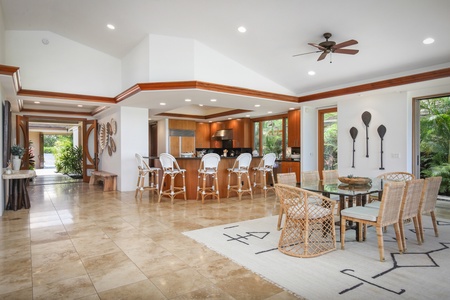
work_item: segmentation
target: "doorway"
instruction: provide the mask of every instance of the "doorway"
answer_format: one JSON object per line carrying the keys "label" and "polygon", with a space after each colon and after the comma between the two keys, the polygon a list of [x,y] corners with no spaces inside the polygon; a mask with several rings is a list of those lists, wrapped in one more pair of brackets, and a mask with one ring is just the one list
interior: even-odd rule
{"label": "doorway", "polygon": [[413,128],[414,139],[413,156],[414,160],[413,167],[413,172],[417,178],[422,178],[436,176],[442,176],[442,180],[440,192],[441,195],[450,196],[450,94],[433,96],[417,99],[413,99],[413,111],[414,115]]}

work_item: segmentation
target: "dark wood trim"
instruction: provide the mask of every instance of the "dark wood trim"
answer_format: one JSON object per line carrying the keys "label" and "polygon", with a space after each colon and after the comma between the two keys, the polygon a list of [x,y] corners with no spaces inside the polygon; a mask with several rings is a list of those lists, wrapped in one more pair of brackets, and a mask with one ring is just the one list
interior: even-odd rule
{"label": "dark wood trim", "polygon": [[43,116],[29,115],[25,115],[29,120],[31,122],[38,122],[36,121],[51,123],[66,123],[64,122],[70,123],[88,120],[85,118],[73,118],[63,117]]}
{"label": "dark wood trim", "polygon": [[143,91],[162,91],[167,90],[190,89],[194,89],[205,90],[224,93],[260,98],[298,103],[297,96],[284,95],[282,94],[273,93],[250,89],[224,85],[198,81],[179,81],[177,82],[162,82],[140,83],[130,88],[117,96],[115,101],[120,102],[137,93]]}
{"label": "dark wood trim", "polygon": [[286,114],[282,114],[267,116],[263,117],[255,118],[252,119],[253,122],[265,121],[277,119],[287,118],[288,116],[287,112]]}
{"label": "dark wood trim", "polygon": [[17,71],[18,73],[19,67],[3,65],[0,65],[0,74],[3,75],[8,75],[13,76]]}
{"label": "dark wood trim", "polygon": [[450,68],[443,69],[410,75],[364,84],[330,91],[298,97],[298,102],[305,102],[309,101],[346,95],[365,92],[373,90],[386,88],[403,85],[426,81],[448,77],[450,76]]}
{"label": "dark wood trim", "polygon": [[53,110],[49,110],[31,109],[23,109],[22,108],[21,113],[37,113],[48,114],[67,115],[74,115],[87,116],[91,116],[93,115],[89,112],[81,112],[67,111]]}
{"label": "dark wood trim", "polygon": [[47,98],[57,99],[85,101],[98,103],[99,102],[104,103],[115,104],[116,102],[114,98],[97,96],[86,95],[55,92],[43,91],[30,90],[26,90],[22,89],[17,92],[17,95],[22,96],[34,97]]}
{"label": "dark wood trim", "polygon": [[200,115],[189,115],[185,114],[169,113],[162,113],[156,114],[159,116],[173,117],[182,118],[204,119],[209,119],[214,118],[227,116],[236,114],[243,113],[251,112],[251,110],[246,110],[234,109],[236,110],[231,110],[219,113],[207,115],[206,116]]}

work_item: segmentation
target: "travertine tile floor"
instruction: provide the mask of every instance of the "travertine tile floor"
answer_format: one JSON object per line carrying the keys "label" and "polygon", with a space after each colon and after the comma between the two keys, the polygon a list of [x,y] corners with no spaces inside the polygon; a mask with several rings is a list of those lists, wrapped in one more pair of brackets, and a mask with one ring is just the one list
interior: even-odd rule
{"label": "travertine tile floor", "polygon": [[158,205],[156,195],[151,196],[145,191],[142,201],[134,199],[134,192],[103,192],[100,185],[90,186],[84,183],[66,183],[49,185],[29,185],[31,204],[30,210],[5,211],[0,223],[0,299],[226,299],[295,299],[296,297],[183,235],[184,231],[278,214],[278,207],[273,192],[265,199],[258,192],[252,201],[248,195],[240,201],[236,198],[222,199],[219,205],[216,200],[206,200],[205,204],[194,200],[175,200],[173,206],[166,197]]}
{"label": "travertine tile floor", "polygon": [[[205,247],[182,235],[184,231],[278,214],[278,206],[272,191],[266,199],[257,192],[253,201],[247,195],[240,201],[235,198],[223,198],[219,205],[216,200],[209,200],[203,205],[198,201],[176,200],[173,206],[166,197],[158,205],[157,197],[145,192],[142,201],[134,199],[134,192],[103,192],[101,186],[90,186],[84,183],[68,183],[64,184],[28,186],[32,204],[30,210],[5,211],[0,223],[0,299],[226,299],[295,299],[296,297]],[[450,205],[445,201],[438,210],[439,217],[450,218]]]}

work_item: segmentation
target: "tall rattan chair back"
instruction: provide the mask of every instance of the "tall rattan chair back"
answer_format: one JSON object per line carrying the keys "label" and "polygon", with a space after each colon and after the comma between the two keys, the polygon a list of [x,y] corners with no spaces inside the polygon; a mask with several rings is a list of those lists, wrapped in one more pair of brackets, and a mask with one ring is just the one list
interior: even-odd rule
{"label": "tall rattan chair back", "polygon": [[[254,189],[261,188],[264,193],[264,197],[267,197],[267,192],[274,189],[275,180],[273,170],[276,161],[276,157],[275,153],[269,153],[264,155],[260,162],[258,166],[253,168],[254,179],[253,184]],[[267,185],[267,174],[270,174],[270,178],[272,181],[272,185]],[[257,180],[257,174],[260,174],[259,183]]]}
{"label": "tall rattan chair back", "polygon": [[302,184],[305,183],[311,182],[315,182],[320,181],[320,179],[319,172],[316,170],[312,171],[303,171],[301,174],[301,180]]}
{"label": "tall rattan chair back", "polygon": [[435,212],[435,208],[437,199],[439,192],[440,187],[442,180],[441,175],[436,177],[430,177],[425,179],[425,182],[423,192],[421,199],[419,210],[419,228],[422,244],[424,241],[424,230],[422,220],[424,213],[429,213],[431,217],[434,229],[435,235],[438,238],[438,233],[437,222]]}
{"label": "tall rattan chair back", "polygon": [[400,233],[401,233],[403,250],[406,251],[405,225],[405,221],[412,219],[414,224],[415,231],[418,244],[421,244],[421,240],[418,220],[420,211],[419,210],[420,202],[424,183],[424,179],[415,179],[404,182],[406,183],[401,206],[399,219]]}
{"label": "tall rattan chair back", "polygon": [[[295,172],[292,172],[288,173],[278,173],[277,176],[277,183],[282,184],[290,185],[295,187],[297,184],[296,174]],[[277,230],[281,230],[281,225],[283,214],[284,214],[283,207],[280,202],[280,204],[279,215],[277,225]]]}
{"label": "tall rattan chair back", "polygon": [[407,172],[387,172],[389,173],[385,173],[378,176],[376,177],[386,181],[406,181],[415,179],[415,175],[412,174]]}
{"label": "tall rattan chair back", "polygon": [[338,170],[322,170],[322,175],[324,184],[331,183],[329,184],[335,183],[338,181],[339,175]]}
{"label": "tall rattan chair back", "polygon": [[316,193],[311,192],[300,188],[282,184],[276,184],[275,189],[286,215],[281,234],[278,246],[278,250],[285,254],[297,257],[314,257],[335,250],[336,248],[335,226],[333,213],[335,205],[335,201]]}

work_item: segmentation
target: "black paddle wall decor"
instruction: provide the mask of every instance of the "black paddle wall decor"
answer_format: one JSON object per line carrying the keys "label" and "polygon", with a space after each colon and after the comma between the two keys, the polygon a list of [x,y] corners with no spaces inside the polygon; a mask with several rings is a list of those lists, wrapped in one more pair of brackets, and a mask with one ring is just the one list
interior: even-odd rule
{"label": "black paddle wall decor", "polygon": [[362,120],[364,124],[366,127],[366,157],[369,157],[368,143],[369,139],[368,134],[368,130],[369,124],[371,120],[371,116],[370,112],[366,111],[362,113]]}
{"label": "black paddle wall decor", "polygon": [[377,130],[381,140],[381,150],[380,154],[381,158],[381,167],[378,169],[383,170],[384,170],[383,163],[383,140],[386,133],[386,127],[384,125],[380,125]]}
{"label": "black paddle wall decor", "polygon": [[352,168],[355,168],[354,164],[355,152],[355,142],[358,132],[357,128],[353,127],[350,130],[350,134],[353,140],[353,149],[352,164]]}

